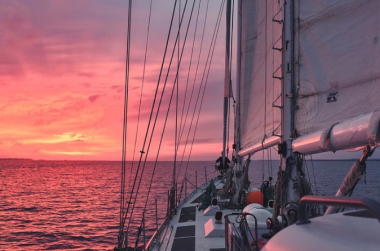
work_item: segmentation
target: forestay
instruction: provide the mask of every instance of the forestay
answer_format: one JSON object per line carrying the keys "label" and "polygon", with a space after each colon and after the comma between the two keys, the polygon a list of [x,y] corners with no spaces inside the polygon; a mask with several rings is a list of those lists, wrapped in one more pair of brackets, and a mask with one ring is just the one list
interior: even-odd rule
{"label": "forestay", "polygon": [[380,1],[360,0],[318,0],[296,0],[295,20],[296,26],[295,31],[296,85],[298,93],[295,114],[295,129],[299,138],[293,142],[294,151],[304,153],[314,153],[331,150],[349,149],[361,147],[369,143],[375,145],[379,143],[380,75]]}
{"label": "forestay", "polygon": [[254,1],[242,0],[241,16],[242,30],[239,40],[241,49],[240,54],[240,59],[241,67],[239,72],[240,82],[238,86],[239,97],[238,104],[240,119],[239,118],[240,150],[239,155],[241,156],[275,145],[280,141],[280,137],[274,135],[281,135],[281,111],[277,106],[281,105],[281,61],[281,51],[272,48],[281,49],[282,41],[281,43],[282,25],[273,21],[273,19],[279,12],[280,8],[278,3],[274,1]]}

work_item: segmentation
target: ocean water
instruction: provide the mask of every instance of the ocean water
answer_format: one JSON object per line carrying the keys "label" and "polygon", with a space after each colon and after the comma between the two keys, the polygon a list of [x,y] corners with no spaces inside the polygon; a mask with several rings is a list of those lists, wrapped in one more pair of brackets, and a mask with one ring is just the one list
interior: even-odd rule
{"label": "ocean water", "polygon": [[[120,200],[120,162],[80,161],[43,161],[21,160],[0,160],[0,250],[111,250],[116,246],[118,232]],[[171,181],[173,162],[159,162],[157,166],[145,216],[146,220],[146,240],[152,234],[156,227],[155,200],[157,200],[158,216],[159,224],[163,221],[166,211],[168,189]],[[317,188],[319,194],[334,195],[342,180],[354,161],[314,161],[307,163],[306,172],[313,186]],[[380,201],[380,161],[367,161],[366,185],[362,178],[353,195],[363,195],[374,198]],[[260,186],[263,175],[265,180],[270,176],[276,177],[278,167],[278,161],[252,161],[250,171],[251,184],[256,187]],[[201,184],[215,175],[213,162],[190,162],[188,168],[188,178],[192,184]],[[145,169],[145,174],[140,187],[134,210],[135,215],[134,219],[140,219],[147,197],[149,184],[153,169],[153,163],[148,162]],[[130,232],[134,236],[139,220],[131,223]],[[133,173],[130,181],[129,167],[127,168],[127,183],[133,183]],[[186,165],[182,166],[179,180],[181,181]],[[187,192],[192,191],[192,185],[188,182]]]}

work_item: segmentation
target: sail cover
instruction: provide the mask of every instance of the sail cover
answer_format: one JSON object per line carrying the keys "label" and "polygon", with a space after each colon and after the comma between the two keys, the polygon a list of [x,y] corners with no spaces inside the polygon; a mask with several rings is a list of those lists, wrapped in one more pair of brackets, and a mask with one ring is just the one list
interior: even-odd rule
{"label": "sail cover", "polygon": [[[296,71],[295,84],[298,91],[295,115],[295,129],[299,137],[304,138],[331,134],[334,125],[340,125],[338,138],[334,139],[343,142],[336,150],[357,147],[367,142],[372,132],[378,133],[378,112],[380,105],[380,1],[374,0],[296,0],[295,21],[295,53]],[[360,139],[351,140],[346,137],[354,137],[356,133],[363,129],[364,125],[373,131],[361,134]],[[344,134],[342,126],[344,124],[349,134]],[[319,152],[318,148],[310,152]],[[322,147],[320,151],[327,150]]]}
{"label": "sail cover", "polygon": [[240,62],[241,66],[238,72],[240,80],[238,87],[239,96],[238,105],[240,113],[239,123],[240,149],[248,154],[258,150],[246,151],[248,149],[256,145],[260,145],[266,141],[275,142],[272,144],[277,144],[277,140],[266,140],[272,137],[276,137],[281,134],[281,110],[275,106],[281,106],[281,80],[272,76],[281,77],[281,51],[272,48],[281,49],[281,40],[282,24],[272,20],[278,14],[276,18],[281,19],[281,15],[278,1],[261,1],[241,0],[241,32],[239,41],[240,45]]}

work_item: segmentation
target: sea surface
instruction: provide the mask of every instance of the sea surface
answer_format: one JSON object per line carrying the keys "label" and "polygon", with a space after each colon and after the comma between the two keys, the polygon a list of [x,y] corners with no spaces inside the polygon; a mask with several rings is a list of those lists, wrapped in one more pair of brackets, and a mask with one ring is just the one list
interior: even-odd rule
{"label": "sea surface", "polygon": [[[0,160],[0,250],[111,250],[117,245],[118,227],[119,229],[121,162],[86,161],[44,161],[22,160]],[[145,215],[146,221],[146,242],[156,228],[156,216],[155,201],[157,201],[158,225],[162,222],[166,214],[168,190],[172,180],[173,162],[159,162],[156,167]],[[305,172],[313,187],[317,188],[315,192],[327,195],[334,195],[354,161],[308,161],[305,167]],[[355,190],[354,195],[364,195],[380,201],[380,161],[367,161],[367,174],[362,179]],[[214,162],[190,162],[187,168],[187,194],[192,190],[192,184],[200,185],[215,175]],[[149,185],[152,175],[154,162],[147,162],[138,195],[136,199],[134,211],[136,221],[131,223],[130,230],[131,235],[135,235],[147,198]],[[278,161],[252,161],[250,168],[251,186],[259,187],[263,178],[267,179],[272,175],[275,179],[278,168]],[[126,175],[127,189],[133,184],[135,171],[130,175],[130,168],[132,163],[128,163]],[[183,180],[186,164],[184,164],[179,175],[179,185]],[[138,167],[137,163],[133,163],[134,170]],[[140,239],[139,246],[144,242]],[[133,191],[138,191],[136,185]]]}

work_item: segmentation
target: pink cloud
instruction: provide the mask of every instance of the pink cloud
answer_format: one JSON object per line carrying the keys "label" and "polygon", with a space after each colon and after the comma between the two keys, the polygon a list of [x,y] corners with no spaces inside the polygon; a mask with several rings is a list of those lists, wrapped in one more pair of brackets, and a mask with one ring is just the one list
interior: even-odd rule
{"label": "pink cloud", "polygon": [[91,102],[95,102],[101,95],[92,95],[88,97],[88,100]]}

